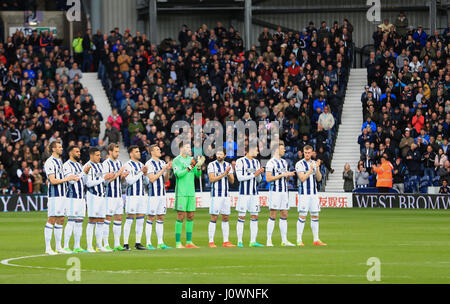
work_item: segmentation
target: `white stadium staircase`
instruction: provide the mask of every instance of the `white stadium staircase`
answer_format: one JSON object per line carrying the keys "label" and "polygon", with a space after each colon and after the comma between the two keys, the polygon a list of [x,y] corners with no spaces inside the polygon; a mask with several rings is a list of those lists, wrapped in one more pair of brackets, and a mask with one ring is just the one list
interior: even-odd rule
{"label": "white stadium staircase", "polygon": [[[103,121],[101,123],[100,139],[103,139],[105,132],[106,127],[105,124],[108,118],[112,113],[112,109],[106,93],[101,82],[97,77],[96,71],[91,73],[84,73],[80,81],[83,86],[88,88],[88,92],[93,95],[94,102],[97,107],[97,110],[101,113],[103,117]],[[129,160],[126,149],[122,141],[119,143],[120,147],[120,151],[119,160],[125,163]]]}
{"label": "white stadium staircase", "polygon": [[329,174],[325,189],[326,192],[343,192],[344,181],[342,175],[345,163],[349,163],[351,168],[355,176],[356,167],[360,157],[360,148],[357,142],[358,137],[361,133],[361,128],[363,123],[361,97],[364,87],[367,83],[367,72],[365,68],[360,69],[351,69],[342,112],[342,116],[332,160],[331,167],[335,170],[333,174]]}

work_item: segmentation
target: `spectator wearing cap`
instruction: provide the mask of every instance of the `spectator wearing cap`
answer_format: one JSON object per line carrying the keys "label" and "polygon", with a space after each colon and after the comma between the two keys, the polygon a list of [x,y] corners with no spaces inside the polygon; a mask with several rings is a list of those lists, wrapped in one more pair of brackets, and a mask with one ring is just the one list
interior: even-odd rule
{"label": "spectator wearing cap", "polygon": [[396,32],[400,35],[400,36],[405,37],[407,33],[407,29],[409,25],[409,23],[408,19],[405,15],[404,12],[400,12],[396,19],[394,23]]}

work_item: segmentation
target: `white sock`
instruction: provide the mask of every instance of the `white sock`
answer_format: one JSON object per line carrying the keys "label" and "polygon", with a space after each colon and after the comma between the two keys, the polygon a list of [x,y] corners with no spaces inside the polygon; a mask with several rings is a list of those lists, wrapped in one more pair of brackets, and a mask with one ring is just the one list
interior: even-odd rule
{"label": "white sock", "polygon": [[209,224],[208,229],[209,241],[210,243],[214,242],[214,238],[216,227],[216,222],[212,221],[210,221]]}
{"label": "white sock", "polygon": [[69,248],[69,245],[72,234],[74,228],[75,220],[73,219],[69,219],[64,229],[64,248]]}
{"label": "white sock", "polygon": [[279,225],[281,236],[281,237],[283,243],[287,243],[287,218],[282,218],[280,217],[279,221]]}
{"label": "white sock", "polygon": [[156,223],[156,227],[155,228],[157,236],[158,241],[158,245],[164,243],[163,239],[164,231],[164,222],[162,221],[158,221],[157,219]]}
{"label": "white sock", "polygon": [[47,222],[44,229],[45,243],[46,251],[49,250],[51,250],[51,243],[53,231],[53,225]]}
{"label": "white sock", "polygon": [[239,243],[242,243],[242,241],[244,226],[245,220],[238,219],[236,231],[237,231],[237,239]]}
{"label": "white sock", "polygon": [[222,221],[222,226],[223,238],[223,242],[229,242],[229,223],[227,220],[226,222]]}
{"label": "white sock", "polygon": [[136,218],[136,224],[135,228],[136,236],[136,243],[141,243],[141,240],[143,232],[143,227],[145,219],[144,217],[139,217],[141,218]]}
{"label": "white sock", "polygon": [[102,222],[98,222],[96,223],[95,232],[96,242],[97,248],[102,248],[103,233],[104,223]]}
{"label": "white sock", "polygon": [[86,233],[87,243],[87,249],[92,249],[93,247],[92,243],[93,239],[94,230],[95,224],[94,222],[88,222]]}
{"label": "white sock", "polygon": [[297,242],[301,242],[302,240],[302,236],[305,224],[305,220],[303,220],[299,218],[297,222]]}
{"label": "white sock", "polygon": [[81,238],[82,234],[83,226],[83,221],[81,220],[79,220],[75,222],[74,229],[74,249],[81,248],[80,243]]}
{"label": "white sock", "polygon": [[129,244],[129,236],[131,231],[131,227],[134,218],[130,217],[130,218],[127,217],[125,222],[123,232],[124,244]]}
{"label": "white sock", "polygon": [[313,238],[314,242],[319,241],[319,220],[317,219],[311,219],[311,227],[313,235]]}
{"label": "white sock", "polygon": [[109,236],[110,226],[110,222],[109,220],[105,220],[104,222],[103,233],[103,243],[104,247],[110,246],[109,245]]}
{"label": "white sock", "polygon": [[55,244],[55,248],[57,251],[61,249],[61,244],[63,229],[63,225],[55,224],[54,226]]}
{"label": "white sock", "polygon": [[250,242],[256,242],[257,235],[258,231],[258,219],[251,219],[250,226],[251,237]]}
{"label": "white sock", "polygon": [[151,239],[153,224],[153,222],[149,220],[147,220],[146,223],[145,231],[146,235],[146,246],[151,245]]}
{"label": "white sock", "polygon": [[269,217],[267,224],[267,241],[270,242],[268,241],[272,242],[272,235],[275,225],[275,219]]}
{"label": "white sock", "polygon": [[114,247],[116,247],[120,246],[120,242],[121,228],[121,221],[114,221],[113,225],[114,243]]}

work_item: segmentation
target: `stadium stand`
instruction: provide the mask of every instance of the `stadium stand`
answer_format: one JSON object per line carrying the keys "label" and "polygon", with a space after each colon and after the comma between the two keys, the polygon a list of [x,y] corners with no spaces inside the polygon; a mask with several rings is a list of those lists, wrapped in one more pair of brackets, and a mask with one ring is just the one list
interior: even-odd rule
{"label": "stadium stand", "polygon": [[[30,183],[34,193],[45,193],[45,175],[42,171],[42,163],[48,156],[47,145],[60,138],[65,146],[76,144],[81,148],[83,163],[88,159],[87,150],[90,145],[98,145],[104,150],[107,141],[117,141],[118,136],[125,146],[136,144],[141,148],[143,162],[148,157],[147,146],[155,143],[159,145],[166,160],[171,160],[170,142],[175,135],[170,132],[172,123],[178,120],[193,121],[193,113],[200,112],[203,116],[203,123],[208,120],[228,121],[233,120],[279,121],[281,128],[281,137],[286,143],[286,156],[291,171],[302,156],[301,148],[310,143],[318,151],[315,156],[323,161],[322,171],[325,175],[332,169],[330,165],[352,58],[351,24],[347,22],[341,26],[336,23],[331,32],[324,22],[318,30],[311,26],[299,31],[277,31],[273,33],[266,29],[260,37],[260,45],[244,51],[242,37],[233,27],[225,28],[219,23],[213,30],[204,25],[195,31],[184,24],[177,40],[165,39],[157,46],[150,43],[146,35],[138,32],[133,35],[127,30],[121,34],[118,28],[105,35],[100,31],[77,35],[72,46],[77,48],[75,54],[83,50],[83,56],[70,56],[69,49],[55,43],[50,34],[33,32],[29,37],[18,32],[0,45],[0,155],[0,173],[10,181],[2,181],[2,192],[30,192]],[[80,82],[84,72],[97,72],[113,109],[112,114],[105,118],[97,109],[92,96]],[[107,121],[106,138],[100,138],[100,125]],[[236,142],[233,142],[234,154],[227,159],[233,162],[236,158]],[[205,172],[203,189],[209,189]],[[173,175],[166,186],[170,189],[173,185]],[[269,185],[264,181],[259,185],[263,189]],[[289,187],[296,188],[296,180]]]}
{"label": "stadium stand", "polygon": [[[371,165],[378,162],[381,155],[386,152],[390,161],[394,166],[394,188],[401,192],[426,193],[429,186],[440,187],[444,179],[448,182],[450,166],[449,159],[450,153],[448,141],[450,120],[450,102],[448,92],[450,81],[450,60],[449,56],[450,30],[446,29],[441,33],[436,30],[433,34],[426,33],[421,26],[399,29],[386,20],[384,24],[379,26],[373,36],[375,49],[365,63],[367,70],[367,85],[361,97],[363,108],[363,120],[362,133],[358,139],[361,150],[361,159],[370,175],[370,186],[374,186],[376,181],[371,169]],[[401,24],[400,19],[404,19],[404,13],[396,20],[395,24]]]}

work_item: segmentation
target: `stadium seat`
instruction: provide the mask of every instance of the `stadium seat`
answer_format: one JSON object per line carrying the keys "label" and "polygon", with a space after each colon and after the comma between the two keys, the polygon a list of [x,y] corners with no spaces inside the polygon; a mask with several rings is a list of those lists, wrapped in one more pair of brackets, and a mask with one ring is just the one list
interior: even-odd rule
{"label": "stadium seat", "polygon": [[432,183],[434,187],[438,187],[439,185],[440,178],[437,174],[432,180]]}
{"label": "stadium seat", "polygon": [[411,176],[409,182],[410,188],[412,193],[416,193],[418,192],[419,184],[420,186],[420,181],[418,176]]}
{"label": "stadium seat", "polygon": [[431,186],[432,186],[431,180],[429,176],[424,176],[420,179],[419,192],[422,193],[427,193],[428,191],[428,187]]}

